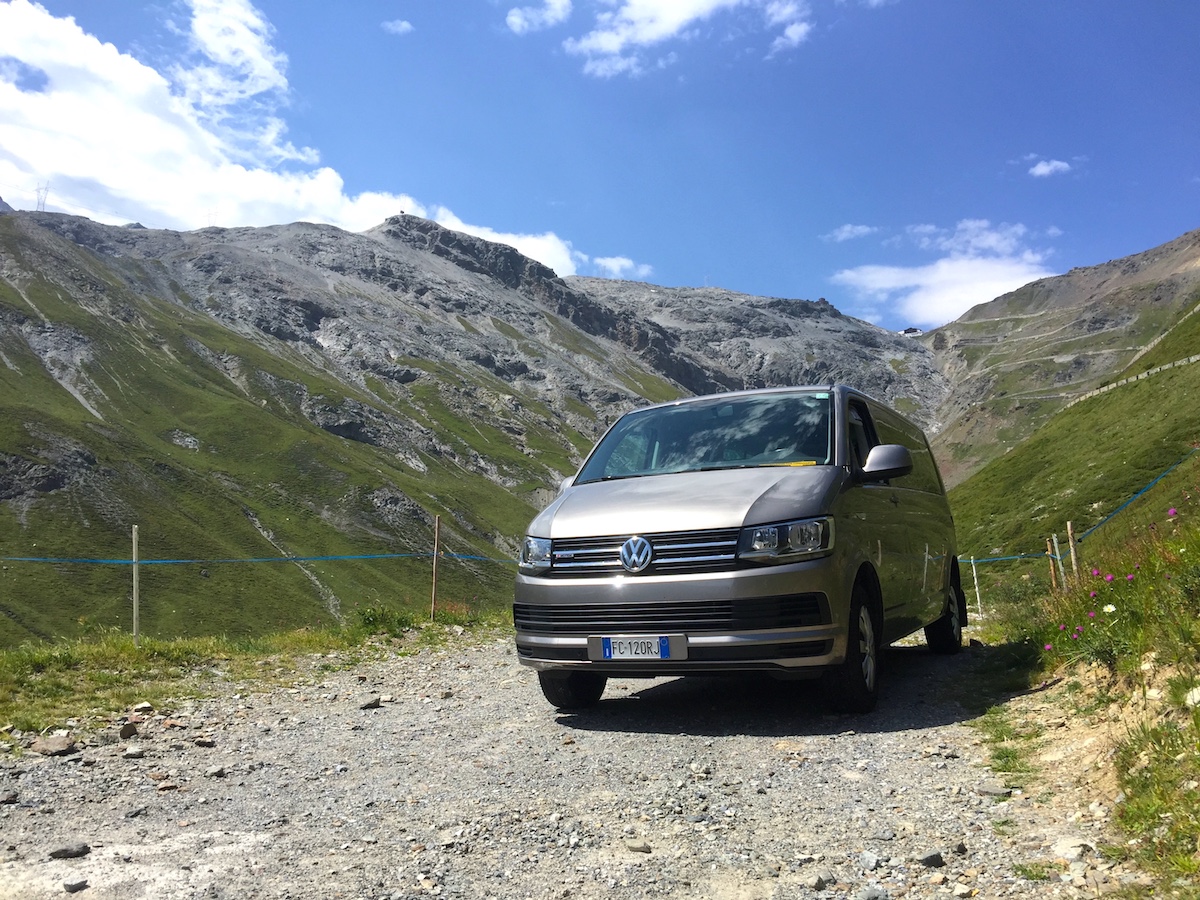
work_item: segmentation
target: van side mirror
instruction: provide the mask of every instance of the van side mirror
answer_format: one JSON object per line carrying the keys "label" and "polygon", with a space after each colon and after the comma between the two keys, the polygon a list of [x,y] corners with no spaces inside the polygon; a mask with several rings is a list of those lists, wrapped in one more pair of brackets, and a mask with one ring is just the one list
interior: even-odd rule
{"label": "van side mirror", "polygon": [[862,470],[862,481],[883,481],[909,474],[913,467],[912,456],[907,447],[899,444],[880,444],[871,449]]}
{"label": "van side mirror", "polygon": [[564,478],[560,484],[559,493],[561,493],[571,486],[574,483],[575,477],[574,475]]}

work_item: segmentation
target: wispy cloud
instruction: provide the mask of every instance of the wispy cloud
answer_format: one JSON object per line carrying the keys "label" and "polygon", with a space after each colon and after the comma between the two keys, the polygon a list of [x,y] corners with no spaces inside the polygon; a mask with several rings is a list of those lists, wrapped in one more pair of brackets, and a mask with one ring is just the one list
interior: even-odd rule
{"label": "wispy cloud", "polygon": [[916,266],[865,265],[836,272],[831,281],[853,290],[861,307],[855,314],[870,319],[880,319],[885,306],[892,316],[920,326],[933,327],[950,322],[974,306],[994,299],[1030,282],[1056,274],[1045,265],[1050,252],[1030,245],[1031,235],[1025,226],[1017,224],[992,225],[988,220],[961,220],[952,231],[932,225],[911,226],[906,233],[912,245],[922,251],[942,255],[938,259]]}
{"label": "wispy cloud", "polygon": [[597,270],[609,278],[644,279],[651,277],[654,269],[649,265],[637,264],[632,260],[626,257],[599,257],[591,260]]}
{"label": "wispy cloud", "polygon": [[822,236],[823,240],[839,243],[865,237],[880,231],[877,227],[863,225],[845,224]]}
{"label": "wispy cloud", "polygon": [[414,27],[408,20],[396,20],[384,21],[380,26],[389,33],[401,36],[408,34],[414,31]]}
{"label": "wispy cloud", "polygon": [[572,0],[544,0],[543,6],[522,7],[509,9],[505,22],[511,30],[517,34],[524,34],[549,28],[563,23],[568,19],[572,11]]}
{"label": "wispy cloud", "polygon": [[[699,27],[720,15],[740,10],[758,11],[765,28],[777,32],[766,55],[771,56],[793,49],[807,39],[812,29],[811,11],[807,0],[604,0],[590,31],[564,40],[563,47],[568,53],[582,57],[584,72],[594,76],[638,75],[655,68],[666,68],[678,58],[674,50],[655,56],[650,49],[673,41],[684,41],[694,37]],[[541,30],[566,22],[572,10],[571,0],[544,0],[544,5],[512,8],[505,17],[508,27],[518,35]]]}
{"label": "wispy cloud", "polygon": [[[162,73],[84,31],[73,19],[56,17],[31,0],[11,0],[0,5],[0,184],[27,185],[30,199],[39,183],[52,185],[47,209],[80,214],[112,224],[137,220],[148,226],[185,230],[211,225],[265,225],[302,220],[329,223],[351,230],[364,230],[401,211],[434,219],[445,226],[511,245],[565,276],[592,265],[588,256],[554,233],[516,234],[467,223],[445,207],[429,208],[408,194],[370,191],[349,195],[339,172],[321,164],[316,149],[295,147],[286,139],[286,125],[280,114],[288,102],[287,57],[273,45],[274,30],[261,12],[246,0],[190,0],[186,57]],[[5,200],[20,207],[19,198],[6,188]]]}

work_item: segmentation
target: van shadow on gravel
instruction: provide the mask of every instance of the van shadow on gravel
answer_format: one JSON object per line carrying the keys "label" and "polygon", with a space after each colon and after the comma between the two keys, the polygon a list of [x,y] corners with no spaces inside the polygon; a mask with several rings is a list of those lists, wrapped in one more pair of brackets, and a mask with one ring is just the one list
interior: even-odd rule
{"label": "van shadow on gravel", "polygon": [[866,714],[830,714],[820,680],[784,681],[756,674],[639,680],[611,677],[604,696],[596,707],[574,713],[559,712],[556,722],[567,728],[590,731],[707,736],[747,735],[769,737],[832,734],[845,732],[882,733],[935,727],[969,721],[1019,692],[1033,674],[1033,660],[1017,646],[973,646],[954,656],[937,656],[923,646],[891,647],[884,651],[881,693],[876,710]]}

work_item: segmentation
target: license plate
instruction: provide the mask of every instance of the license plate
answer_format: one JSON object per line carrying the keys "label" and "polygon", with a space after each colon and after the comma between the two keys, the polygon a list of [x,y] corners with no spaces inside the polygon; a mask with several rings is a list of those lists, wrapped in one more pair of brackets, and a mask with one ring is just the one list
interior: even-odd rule
{"label": "license plate", "polygon": [[605,637],[601,638],[603,660],[625,660],[670,659],[670,644],[668,636],[656,636],[654,637]]}

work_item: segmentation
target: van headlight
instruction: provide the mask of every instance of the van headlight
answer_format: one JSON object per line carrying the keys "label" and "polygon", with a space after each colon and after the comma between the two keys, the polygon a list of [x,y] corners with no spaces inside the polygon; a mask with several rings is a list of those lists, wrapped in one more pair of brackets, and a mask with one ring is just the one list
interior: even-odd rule
{"label": "van headlight", "polygon": [[527,535],[522,542],[518,563],[518,567],[520,571],[531,574],[536,574],[550,569],[552,564],[552,543],[550,539],[533,537]]}
{"label": "van headlight", "polygon": [[832,550],[834,543],[834,523],[831,516],[749,527],[742,530],[739,542],[739,557],[744,560],[758,562],[791,562],[799,559],[824,555]]}

